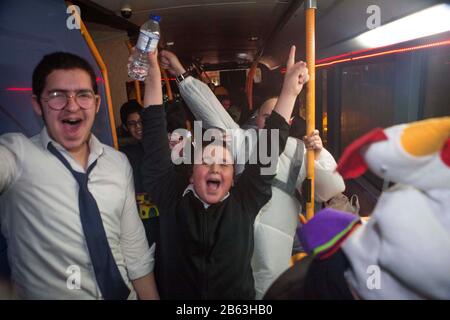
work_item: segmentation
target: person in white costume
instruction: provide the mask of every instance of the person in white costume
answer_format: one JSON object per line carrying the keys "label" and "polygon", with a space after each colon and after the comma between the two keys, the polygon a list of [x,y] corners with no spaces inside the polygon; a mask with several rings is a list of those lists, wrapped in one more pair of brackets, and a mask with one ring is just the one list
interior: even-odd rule
{"label": "person in white costume", "polygon": [[340,300],[345,299],[388,300],[450,299],[450,116],[390,126],[386,129],[376,128],[355,140],[344,151],[338,163],[337,171],[346,179],[358,178],[369,170],[383,180],[395,184],[382,192],[368,222],[362,224],[359,218],[351,214],[327,208],[319,212],[303,226],[301,241],[309,255],[297,262],[277,279],[263,298],[270,300],[278,299],[289,300],[325,299]]}
{"label": "person in white costume", "polygon": [[[352,267],[344,273],[349,286],[357,297],[364,299],[450,299],[450,219],[450,117],[441,117],[393,126],[386,129],[375,129],[353,143],[351,148],[342,155],[339,166],[339,170],[345,178],[357,178],[368,169],[383,179],[397,184],[383,192],[378,201],[368,224],[358,229],[343,243],[342,248]],[[374,265],[378,267],[380,278],[369,285],[367,271],[371,266],[373,275]]]}
{"label": "person in white costume", "polygon": [[[280,156],[276,175],[272,189],[272,198],[259,213],[255,221],[254,230],[254,251],[252,261],[253,275],[255,279],[256,299],[261,299],[265,292],[276,278],[289,267],[295,233],[297,226],[298,214],[301,210],[301,205],[294,195],[296,189],[300,190],[302,183],[306,176],[306,149],[303,141],[289,136],[284,152]],[[225,130],[231,129],[236,158],[244,160],[243,153],[245,149],[245,130],[240,128],[233,120],[223,107],[209,87],[204,83],[190,76],[175,55],[168,51],[162,51],[160,55],[162,67],[166,69],[177,78],[181,95],[196,118],[201,121],[204,128],[219,128]],[[322,143],[317,130],[305,140],[309,147],[315,150],[315,198],[321,202],[328,200],[345,189],[345,185],[341,176],[334,172],[337,165],[332,155],[322,147]],[[259,128],[263,128],[266,116],[270,115],[277,101],[276,98],[267,100],[261,107],[257,123]],[[240,174],[245,166],[236,165],[236,175]]]}

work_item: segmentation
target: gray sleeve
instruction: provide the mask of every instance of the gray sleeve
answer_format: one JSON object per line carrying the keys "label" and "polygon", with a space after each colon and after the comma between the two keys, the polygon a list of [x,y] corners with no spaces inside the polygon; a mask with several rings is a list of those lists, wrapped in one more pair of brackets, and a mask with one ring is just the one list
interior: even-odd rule
{"label": "gray sleeve", "polygon": [[236,129],[240,126],[234,121],[208,86],[199,80],[198,80],[193,77],[188,77],[183,81],[179,85],[181,95],[182,97],[197,120],[203,121],[203,124],[206,129],[213,127],[224,129]]}
{"label": "gray sleeve", "polygon": [[336,170],[337,165],[332,155],[324,148],[323,148],[320,154],[320,158],[315,161],[315,197],[317,200],[322,202],[327,201],[338,194],[343,192],[345,189],[345,185],[344,181],[342,177]]}
{"label": "gray sleeve", "polygon": [[[343,178],[336,171],[337,164],[332,155],[324,148],[323,148],[318,159],[314,161],[315,181],[315,200],[319,202],[327,201],[331,198],[345,190],[345,184]],[[297,189],[301,192],[301,186],[306,177],[307,157],[307,151],[303,143],[304,152],[303,154],[302,165],[297,182]]]}

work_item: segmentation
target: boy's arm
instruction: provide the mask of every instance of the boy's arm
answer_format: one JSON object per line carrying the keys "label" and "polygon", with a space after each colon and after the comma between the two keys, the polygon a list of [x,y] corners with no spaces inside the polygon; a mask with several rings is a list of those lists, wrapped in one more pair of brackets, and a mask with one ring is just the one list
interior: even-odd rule
{"label": "boy's arm", "polygon": [[178,192],[177,184],[182,183],[177,177],[174,164],[172,164],[166,127],[165,111],[162,105],[151,105],[146,107],[142,114],[143,126],[143,132],[142,143],[144,150],[144,155],[141,167],[141,175],[143,187],[149,194],[153,202],[160,208],[166,207],[174,201]]}
{"label": "boy's arm", "polygon": [[157,57],[157,51],[154,52],[148,54],[149,65],[148,74],[145,80],[144,104],[144,108],[145,108],[151,105],[163,105],[163,100],[161,82],[161,73],[158,62]]}
{"label": "boy's arm", "polygon": [[[246,212],[255,216],[271,197],[271,182],[275,175],[279,156],[284,150],[287,140],[289,132],[289,122],[295,102],[296,98],[309,78],[308,71],[304,62],[295,63],[295,46],[292,45],[287,63],[287,69],[281,93],[273,112],[266,122],[267,138],[267,144],[261,143],[260,134],[257,145],[257,150],[253,150],[252,154],[257,154],[257,164],[247,164],[246,168],[240,178],[234,191],[235,196],[240,198],[241,202],[246,208]],[[262,163],[262,155],[270,155],[268,163]],[[267,147],[267,151],[260,149]]]}
{"label": "boy's arm", "polygon": [[148,56],[150,65],[148,75],[145,81],[144,106],[144,110],[142,114],[143,126],[143,134],[142,143],[144,150],[144,156],[141,167],[142,181],[144,189],[150,194],[152,200],[157,206],[162,208],[173,203],[178,193],[179,189],[183,188],[184,182],[177,178],[174,165],[171,159],[166,126],[166,114],[163,106],[161,82],[161,76],[156,53],[150,53]]}

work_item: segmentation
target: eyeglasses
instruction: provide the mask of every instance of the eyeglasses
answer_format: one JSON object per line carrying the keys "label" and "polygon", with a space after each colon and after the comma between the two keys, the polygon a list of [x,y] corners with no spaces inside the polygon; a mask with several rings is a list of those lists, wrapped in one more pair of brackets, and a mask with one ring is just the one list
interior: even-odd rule
{"label": "eyeglasses", "polygon": [[80,90],[70,95],[64,91],[55,91],[51,92],[47,98],[43,99],[47,103],[49,107],[55,110],[62,110],[67,106],[69,98],[74,98],[79,107],[83,109],[88,109],[92,108],[95,104],[96,100],[98,96],[93,93],[92,91],[88,90]]}
{"label": "eyeglasses", "polygon": [[142,120],[137,120],[139,121],[130,120],[132,121],[127,121],[127,126],[132,127],[143,126],[143,124]]}

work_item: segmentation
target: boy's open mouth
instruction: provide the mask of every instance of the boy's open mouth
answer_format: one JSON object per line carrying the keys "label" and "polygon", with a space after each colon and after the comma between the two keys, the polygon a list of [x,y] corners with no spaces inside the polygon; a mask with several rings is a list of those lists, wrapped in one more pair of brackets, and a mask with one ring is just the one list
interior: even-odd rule
{"label": "boy's open mouth", "polygon": [[213,192],[218,190],[220,186],[221,182],[220,179],[216,178],[209,178],[207,181],[207,187],[208,191],[212,191]]}

